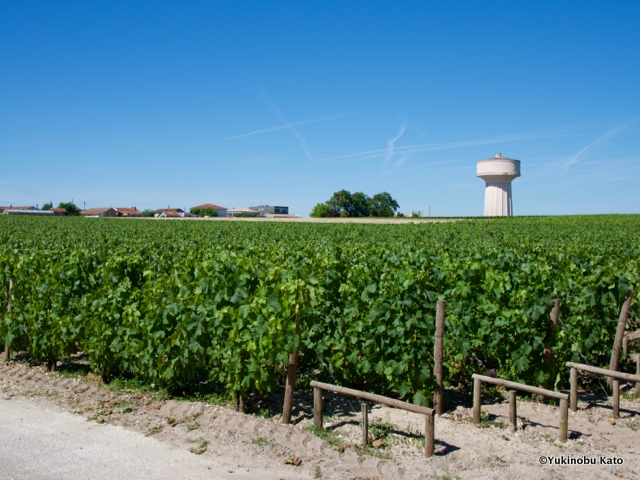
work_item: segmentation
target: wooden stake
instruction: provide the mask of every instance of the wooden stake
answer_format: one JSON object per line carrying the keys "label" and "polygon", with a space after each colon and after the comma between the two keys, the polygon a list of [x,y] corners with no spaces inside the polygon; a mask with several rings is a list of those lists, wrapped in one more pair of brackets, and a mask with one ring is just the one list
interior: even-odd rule
{"label": "wooden stake", "polygon": [[437,301],[436,314],[436,323],[434,349],[434,374],[436,381],[434,396],[434,408],[437,415],[441,415],[443,412],[444,394],[443,381],[443,342],[444,330],[445,310],[446,302],[442,300]]}
{"label": "wooden stake", "polygon": [[511,431],[515,433],[517,430],[517,399],[515,390],[509,390],[509,418],[511,429]]}
{"label": "wooden stake", "polygon": [[[633,291],[629,291],[626,296],[624,303],[621,310],[612,352],[610,362],[609,370],[617,371],[626,325],[631,303],[633,298]],[[608,377],[607,382],[609,388],[612,388],[612,379]]]}
{"label": "wooden stake", "polygon": [[[639,375],[640,377],[640,354],[638,354],[636,358],[636,375]],[[637,381],[636,384],[636,391],[639,387],[640,389],[640,381]]]}
{"label": "wooden stake", "polygon": [[481,390],[482,382],[479,378],[474,378],[473,397],[473,421],[474,425],[479,426],[481,417]]}
{"label": "wooden stake", "polygon": [[[10,343],[5,338],[4,351],[4,359],[6,362],[10,361],[11,354],[10,351]],[[7,312],[10,313],[11,311],[11,292],[13,284],[13,279],[9,278],[8,301],[7,308]]]}
{"label": "wooden stake", "polygon": [[[282,421],[285,424],[290,424],[292,415],[295,387],[297,376],[298,350],[289,356],[289,364],[287,367],[287,375]],[[296,334],[300,337],[300,331],[299,327],[296,327]]]}
{"label": "wooden stake", "polygon": [[243,413],[245,413],[246,408],[245,406],[244,399],[241,393],[237,391],[236,397],[237,401],[236,402],[236,411]]}
{"label": "wooden stake", "polygon": [[571,388],[570,392],[571,412],[577,412],[578,388],[578,372],[576,368],[572,366],[570,373],[570,378]]}
{"label": "wooden stake", "polygon": [[619,394],[620,390],[619,385],[619,381],[618,379],[614,379],[612,380],[613,392],[613,417],[615,418],[619,418]]}
{"label": "wooden stake", "polygon": [[568,402],[566,398],[562,398],[564,399],[560,399],[560,411],[559,434],[559,441],[563,443],[567,441],[568,435]]}
{"label": "wooden stake", "polygon": [[320,388],[314,387],[314,410],[313,408],[314,416],[314,426],[318,429],[323,429],[323,412],[322,395],[322,391]]}
{"label": "wooden stake", "polygon": [[628,336],[625,335],[623,339],[623,344],[622,348],[623,352],[623,356],[626,358],[628,355],[628,340],[629,340]]}
{"label": "wooden stake", "polygon": [[[557,325],[559,317],[561,303],[560,299],[553,299],[554,304],[550,315],[549,326],[548,324],[549,332],[547,338],[547,342],[545,342],[543,357],[543,362],[546,367],[547,372],[550,372],[553,358],[552,350],[551,346],[557,329]],[[545,379],[540,385],[541,388],[548,389],[548,379]],[[545,397],[537,395],[537,398],[539,402]]]}
{"label": "wooden stake", "polygon": [[368,402],[361,402],[362,418],[362,444],[367,446],[368,440]]}
{"label": "wooden stake", "polygon": [[435,424],[433,415],[425,415],[425,450],[424,454],[427,459],[433,456],[434,452],[435,434],[434,430]]}

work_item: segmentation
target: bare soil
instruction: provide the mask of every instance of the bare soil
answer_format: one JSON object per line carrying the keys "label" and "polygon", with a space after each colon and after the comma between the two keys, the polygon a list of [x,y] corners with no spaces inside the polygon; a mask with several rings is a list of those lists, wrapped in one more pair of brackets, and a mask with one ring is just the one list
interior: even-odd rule
{"label": "bare soil", "polygon": [[[487,412],[481,429],[471,424],[471,396],[452,390],[447,391],[448,411],[436,419],[436,455],[430,459],[423,458],[423,438],[424,416],[377,405],[370,410],[370,446],[361,447],[360,403],[328,393],[325,397],[325,429],[322,439],[312,431],[312,394],[307,391],[297,391],[293,425],[283,425],[279,416],[242,414],[226,406],[159,398],[145,391],[109,389],[93,374],[83,374],[73,378],[47,372],[44,368],[13,361],[0,364],[0,403],[18,396],[84,416],[89,421],[113,424],[149,435],[176,448],[190,451],[195,455],[209,456],[232,471],[256,471],[257,478],[271,476],[287,465],[285,478],[362,479],[420,479],[577,478],[589,479],[612,478],[640,478],[640,400],[629,388],[621,398],[621,418],[613,420],[610,403],[604,394],[580,393],[579,411],[569,415],[570,440],[564,444],[557,442],[559,413],[557,407],[523,400],[518,403],[518,430],[513,434],[508,427],[508,404],[497,398],[484,397],[483,412]],[[542,456],[570,459],[594,458],[598,465],[540,465]],[[263,406],[262,412],[279,408],[281,397],[255,399],[254,405]],[[622,458],[623,463],[616,465],[600,464],[602,458]]]}

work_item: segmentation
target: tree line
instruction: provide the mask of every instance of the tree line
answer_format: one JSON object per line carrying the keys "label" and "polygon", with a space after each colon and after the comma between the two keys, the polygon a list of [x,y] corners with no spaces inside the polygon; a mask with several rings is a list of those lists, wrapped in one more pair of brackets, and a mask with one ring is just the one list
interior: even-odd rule
{"label": "tree line", "polygon": [[318,203],[309,215],[314,218],[329,217],[365,217],[369,216],[380,217],[394,217],[399,207],[398,202],[387,192],[378,193],[371,197],[362,192],[356,192],[352,194],[348,191],[344,189],[334,193],[330,199],[323,203]]}

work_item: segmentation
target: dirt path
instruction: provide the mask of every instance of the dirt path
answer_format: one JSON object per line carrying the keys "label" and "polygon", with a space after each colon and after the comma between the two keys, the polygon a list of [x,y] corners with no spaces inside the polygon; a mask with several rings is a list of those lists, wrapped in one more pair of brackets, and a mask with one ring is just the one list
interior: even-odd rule
{"label": "dirt path", "polygon": [[[238,473],[249,471],[256,478],[381,478],[541,478],[640,478],[640,403],[622,398],[621,417],[613,425],[609,420],[611,410],[596,397],[585,397],[593,404],[589,409],[584,401],[580,403],[581,410],[569,417],[570,440],[564,445],[557,442],[558,411],[556,407],[521,401],[518,406],[520,428],[515,434],[500,426],[500,422],[507,424],[507,404],[495,403],[482,407],[490,416],[487,428],[477,428],[468,422],[471,412],[464,403],[436,420],[436,456],[426,461],[422,455],[424,418],[416,414],[378,406],[371,409],[372,437],[379,438],[383,444],[378,448],[362,448],[357,445],[361,436],[359,424],[359,404],[328,395],[326,411],[327,442],[306,429],[312,422],[310,394],[301,392],[296,398],[295,425],[287,426],[278,423],[279,417],[265,418],[237,413],[227,408],[198,402],[158,401],[146,393],[115,394],[88,377],[69,379],[18,363],[0,364],[0,397],[10,400],[21,396],[37,404],[82,415],[93,421],[118,426],[150,436],[197,459],[207,461]],[[601,458],[622,458],[622,465],[539,465],[540,456],[560,458],[593,458],[599,463]],[[299,458],[301,462],[298,467],[284,463]],[[0,400],[0,409],[7,400]]]}
{"label": "dirt path", "polygon": [[[256,478],[256,472],[237,472],[233,474],[213,459],[197,457],[185,450],[180,450],[136,432],[109,425],[98,425],[83,418],[16,396],[10,402],[4,401],[0,405],[0,461],[3,479],[21,479],[56,480],[67,479],[82,480],[131,479],[168,480],[231,479],[248,480]],[[278,479],[283,472],[274,472],[271,478]]]}

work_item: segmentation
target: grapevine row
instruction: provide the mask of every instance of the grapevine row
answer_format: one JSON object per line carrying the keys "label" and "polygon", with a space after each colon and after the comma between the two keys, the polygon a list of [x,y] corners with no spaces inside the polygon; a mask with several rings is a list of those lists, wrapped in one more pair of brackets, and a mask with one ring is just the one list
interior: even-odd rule
{"label": "grapevine row", "polygon": [[561,323],[553,339],[554,365],[585,360],[598,365],[609,355],[618,313],[626,292],[637,287],[640,255],[640,216],[594,216],[464,221],[444,224],[370,225],[209,222],[0,217],[0,302],[4,305],[0,335],[15,350],[26,351],[34,360],[54,362],[82,350],[88,357],[93,370],[107,379],[125,372],[146,381],[176,390],[204,376],[242,394],[269,391],[279,386],[290,353],[300,350],[300,366],[346,386],[398,396],[425,405],[433,392],[433,346],[436,300],[447,299],[444,351],[445,378],[453,383],[494,367],[503,378],[537,384],[548,378],[550,387],[562,381],[559,367],[546,367],[542,360],[548,320],[554,297],[562,299]]}

